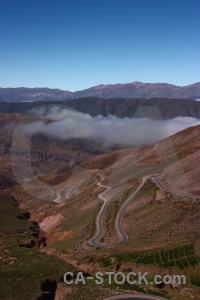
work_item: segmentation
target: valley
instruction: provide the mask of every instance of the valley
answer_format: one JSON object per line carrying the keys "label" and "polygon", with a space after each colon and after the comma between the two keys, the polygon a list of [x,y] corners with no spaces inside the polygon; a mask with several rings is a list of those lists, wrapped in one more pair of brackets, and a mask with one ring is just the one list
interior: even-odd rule
{"label": "valley", "polygon": [[[141,293],[155,295],[168,299],[187,300],[198,299],[200,272],[200,238],[199,234],[200,198],[199,181],[200,169],[198,164],[200,157],[200,125],[190,127],[158,142],[141,147],[115,149],[114,147],[103,147],[98,141],[83,139],[71,138],[66,140],[40,133],[34,134],[28,139],[20,129],[20,124],[31,124],[37,120],[43,120],[44,116],[22,115],[26,105],[22,108],[13,105],[12,107],[16,112],[5,112],[0,114],[1,129],[0,140],[0,166],[1,192],[4,197],[13,197],[17,202],[19,208],[29,213],[31,222],[36,222],[45,237],[45,244],[32,246],[41,255],[45,255],[53,259],[59,259],[75,270],[81,270],[93,276],[98,271],[117,271],[126,273],[132,271],[149,271],[149,280],[156,274],[184,274],[187,279],[187,286],[179,285],[172,287],[165,285],[161,288],[154,284],[153,286],[123,284],[118,287],[114,282],[111,286],[105,283],[98,288],[92,281],[84,287],[78,286],[67,287],[62,281],[56,291],[57,295],[62,295],[63,299],[84,299],[85,295],[95,300],[118,294],[136,294]],[[193,101],[190,107],[190,113],[195,107],[197,102]],[[90,114],[95,114],[96,100]],[[12,265],[6,264],[6,268],[11,272]],[[13,243],[13,248],[18,249],[18,245]],[[54,279],[54,275],[45,279]],[[36,281],[38,290],[40,281]],[[5,111],[6,104],[2,104]],[[9,291],[11,299],[13,294]],[[30,296],[23,297],[28,300]],[[30,103],[27,107],[30,111]],[[8,214],[6,210],[4,218]],[[5,268],[3,273],[5,277]]]}
{"label": "valley", "polygon": [[151,0],[84,1],[60,0],[56,1],[38,0],[1,0],[0,5],[1,38],[0,89],[0,300],[200,300],[200,75],[199,45],[200,37],[200,0],[170,1]]}

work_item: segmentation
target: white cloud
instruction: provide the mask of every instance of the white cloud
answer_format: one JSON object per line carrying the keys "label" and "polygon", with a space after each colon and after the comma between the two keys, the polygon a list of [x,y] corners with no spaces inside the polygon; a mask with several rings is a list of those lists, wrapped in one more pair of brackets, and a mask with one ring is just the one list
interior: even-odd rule
{"label": "white cloud", "polygon": [[[178,117],[168,120],[156,120],[148,118],[117,118],[116,116],[110,115],[106,117],[100,115],[95,117],[79,112],[67,109],[61,109],[55,106],[45,115],[46,118],[52,120],[52,122],[37,121],[27,125],[23,125],[19,128],[31,134],[38,133],[42,133],[63,139],[76,138],[101,140],[105,147],[118,144],[122,144],[125,146],[141,146],[150,144],[172,135],[186,128],[200,124],[200,120],[190,117]],[[40,115],[44,115],[44,109],[36,112]]]}

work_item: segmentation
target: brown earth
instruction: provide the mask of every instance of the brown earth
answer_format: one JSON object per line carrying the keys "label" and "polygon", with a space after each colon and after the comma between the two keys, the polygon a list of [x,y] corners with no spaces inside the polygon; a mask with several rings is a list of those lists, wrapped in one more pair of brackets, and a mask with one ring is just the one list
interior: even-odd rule
{"label": "brown earth", "polygon": [[[7,187],[7,192],[15,197],[22,208],[29,211],[32,219],[36,221],[45,232],[47,245],[41,250],[50,253],[54,253],[75,266],[93,273],[97,270],[106,270],[102,266],[102,260],[110,254],[118,254],[123,255],[123,253],[157,249],[168,249],[188,243],[194,245],[195,255],[200,256],[200,238],[199,234],[200,208],[199,200],[200,196],[199,184],[200,172],[199,160],[200,152],[200,125],[185,130],[169,138],[152,145],[140,149],[136,148],[101,155],[83,162],[79,161],[79,168],[77,172],[71,172],[69,177],[65,177],[65,172],[59,173],[56,169],[56,164],[52,163],[52,173],[46,166],[47,175],[42,170],[41,163],[34,168],[38,171],[37,180],[42,183],[48,183],[51,187],[53,182],[53,187],[60,196],[58,203],[46,199],[40,202],[39,197],[46,192],[41,188],[37,193],[38,199],[34,194],[29,194],[26,189],[30,183],[36,190],[38,181],[33,186],[33,179],[25,184],[23,189],[18,186]],[[158,180],[172,191],[184,194],[186,196],[177,196],[172,192],[166,192],[159,188],[149,179],[134,200],[130,203],[125,212],[122,221],[122,226],[129,238],[126,243],[110,248],[97,248],[88,246],[87,241],[96,231],[95,220],[101,206],[98,195],[106,189],[96,185],[99,181],[99,174],[103,175],[105,179],[102,183],[113,188],[105,196],[110,200],[103,221],[106,242],[116,241],[118,237],[113,226],[117,209],[145,176],[159,173]],[[4,150],[9,149],[7,145],[11,135],[7,134],[8,129],[4,127],[3,132],[6,136],[0,140],[1,152],[2,170],[12,174],[8,153]],[[15,156],[14,164],[18,165],[24,160],[24,153]],[[58,145],[50,146],[52,155],[58,151]],[[125,262],[119,268],[136,267]],[[194,269],[190,268],[188,272],[199,272],[199,263]],[[156,266],[149,266],[151,273],[158,270]],[[194,296],[197,288],[190,283]],[[20,118],[18,114],[13,117],[17,123]],[[137,268],[145,270],[145,266],[140,264]],[[9,117],[5,122],[10,123],[13,119]],[[107,268],[112,271],[116,265]],[[39,158],[33,154],[32,160]],[[69,190],[74,187],[73,191],[68,195]],[[5,120],[7,116],[1,116]],[[45,162],[46,156],[42,156]],[[64,151],[59,151],[64,155]],[[168,272],[169,270],[161,269]]]}

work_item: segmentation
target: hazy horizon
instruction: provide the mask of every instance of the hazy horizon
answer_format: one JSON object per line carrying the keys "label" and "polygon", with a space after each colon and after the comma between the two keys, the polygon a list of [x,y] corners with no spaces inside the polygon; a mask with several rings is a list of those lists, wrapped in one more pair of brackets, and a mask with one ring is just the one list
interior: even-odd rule
{"label": "hazy horizon", "polygon": [[86,87],[82,89],[72,90],[62,89],[57,87],[39,86],[31,86],[33,87],[27,86],[14,86],[16,87],[10,86],[0,86],[0,88],[28,88],[32,89],[43,88],[56,89],[71,92],[75,92],[83,90],[88,89],[99,86],[104,85],[104,86],[109,85],[126,85],[136,82],[140,82],[146,84],[166,84],[173,85],[178,87],[182,87],[191,85],[195,84],[200,83],[200,81],[194,82],[184,85],[177,85],[173,83],[165,82],[145,82],[137,81],[138,80],[130,82],[126,82],[120,83],[122,82],[114,83],[109,83],[103,84],[101,83],[94,86],[92,86]]}

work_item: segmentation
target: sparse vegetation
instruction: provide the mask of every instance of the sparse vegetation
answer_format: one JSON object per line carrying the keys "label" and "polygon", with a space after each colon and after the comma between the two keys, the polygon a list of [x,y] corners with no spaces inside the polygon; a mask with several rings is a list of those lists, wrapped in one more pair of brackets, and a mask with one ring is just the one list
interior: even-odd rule
{"label": "sparse vegetation", "polygon": [[194,248],[193,244],[182,245],[182,246],[167,250],[149,251],[145,251],[132,253],[112,254],[100,260],[103,267],[108,267],[114,264],[125,262],[132,262],[137,264],[154,265],[165,268],[175,267],[176,266],[182,270],[189,267],[194,267],[200,262],[199,258],[195,255]]}
{"label": "sparse vegetation", "polygon": [[34,249],[30,249],[18,246],[22,240],[30,238],[32,233],[30,229],[32,222],[19,219],[16,217],[23,212],[17,208],[14,201],[10,196],[0,197],[0,215],[1,219],[0,226],[0,278],[1,276],[0,287],[1,292],[0,299],[10,299],[27,300],[34,299],[38,293],[40,295],[40,284],[47,279],[58,279],[63,276],[67,270],[74,270],[74,269],[58,258],[48,254],[41,253]]}

